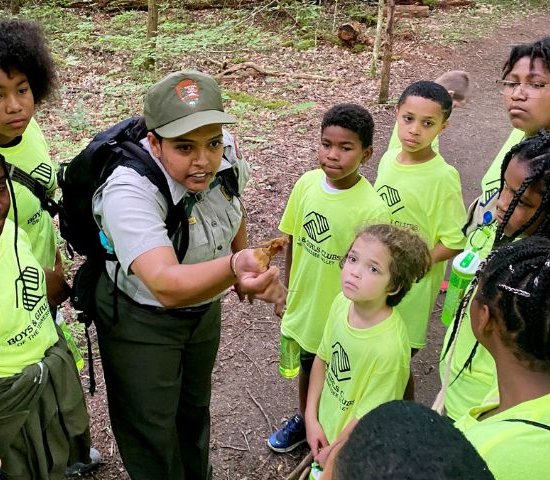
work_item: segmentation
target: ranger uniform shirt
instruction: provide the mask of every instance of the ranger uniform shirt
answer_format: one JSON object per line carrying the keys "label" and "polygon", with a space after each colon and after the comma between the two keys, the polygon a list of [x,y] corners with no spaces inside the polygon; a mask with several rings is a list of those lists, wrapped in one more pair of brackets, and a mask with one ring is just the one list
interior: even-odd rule
{"label": "ranger uniform shirt", "polygon": [[[98,189],[93,198],[94,215],[99,226],[113,247],[121,267],[116,280],[117,287],[137,303],[154,306],[162,306],[140,279],[132,273],[130,268],[133,261],[147,251],[160,247],[173,247],[172,241],[168,236],[165,222],[168,206],[161,192],[147,178],[140,175],[132,169],[123,166],[116,168],[105,184]],[[189,246],[182,264],[196,264],[231,254],[231,243],[240,227],[242,219],[241,205],[238,198],[230,196],[218,185],[197,195],[199,199],[194,206],[189,219]],[[231,134],[224,130],[224,155],[229,161],[222,162],[221,169],[235,166],[238,172],[239,192],[243,191],[250,175],[250,168],[247,162],[237,157],[235,144]],[[166,176],[174,205],[188,194],[188,190],[169,176],[159,159],[151,155]],[[117,263],[109,260],[106,264],[108,275],[114,283]],[[151,153],[146,139],[141,143]],[[222,296],[220,295],[201,303],[207,303]]]}

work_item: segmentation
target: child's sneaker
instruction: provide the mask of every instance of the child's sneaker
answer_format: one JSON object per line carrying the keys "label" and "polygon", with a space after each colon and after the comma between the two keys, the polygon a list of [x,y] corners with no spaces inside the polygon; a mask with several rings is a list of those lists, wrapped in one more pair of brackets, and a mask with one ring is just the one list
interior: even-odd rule
{"label": "child's sneaker", "polygon": [[268,446],[274,451],[280,453],[288,452],[294,449],[306,441],[306,432],[304,419],[301,415],[297,414],[289,419],[285,425],[279,430],[271,435],[267,441]]}

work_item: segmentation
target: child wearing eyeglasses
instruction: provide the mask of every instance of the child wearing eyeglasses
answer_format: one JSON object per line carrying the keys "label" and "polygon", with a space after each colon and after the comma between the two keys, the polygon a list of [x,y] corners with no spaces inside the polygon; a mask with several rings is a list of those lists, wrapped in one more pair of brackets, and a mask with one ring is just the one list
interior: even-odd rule
{"label": "child wearing eyeglasses", "polygon": [[504,64],[501,79],[497,81],[511,124],[514,128],[499,152],[483,178],[481,184],[482,193],[470,208],[470,215],[464,231],[471,232],[482,223],[488,223],[494,220],[496,203],[500,186],[500,178],[502,162],[507,152],[525,138],[533,136],[541,129],[550,129],[550,36],[528,44],[521,44],[513,47],[508,58]]}

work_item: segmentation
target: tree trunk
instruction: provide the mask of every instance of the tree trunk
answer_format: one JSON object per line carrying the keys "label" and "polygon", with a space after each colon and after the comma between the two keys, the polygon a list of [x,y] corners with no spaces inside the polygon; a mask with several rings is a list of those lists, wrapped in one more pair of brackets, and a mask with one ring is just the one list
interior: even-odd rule
{"label": "tree trunk", "polygon": [[23,0],[11,0],[10,3],[10,13],[13,15],[18,15],[20,12],[20,10],[22,3]]}
{"label": "tree trunk", "polygon": [[378,58],[380,51],[381,37],[382,33],[382,29],[384,17],[384,8],[385,0],[379,0],[378,7],[377,24],[375,37],[371,64],[370,75],[372,78],[376,77],[377,71],[377,66]]}
{"label": "tree trunk", "polygon": [[156,44],[158,29],[158,9],[157,0],[148,0],[147,34],[146,38],[147,42],[148,55],[144,63],[144,68],[149,69],[153,68],[155,64],[156,50]]}
{"label": "tree trunk", "polygon": [[388,12],[388,15],[385,32],[385,37],[384,48],[381,72],[381,78],[379,96],[379,103],[384,104],[388,102],[389,91],[390,75],[392,54],[393,40],[394,12],[395,14],[395,0],[388,0],[387,8]]}

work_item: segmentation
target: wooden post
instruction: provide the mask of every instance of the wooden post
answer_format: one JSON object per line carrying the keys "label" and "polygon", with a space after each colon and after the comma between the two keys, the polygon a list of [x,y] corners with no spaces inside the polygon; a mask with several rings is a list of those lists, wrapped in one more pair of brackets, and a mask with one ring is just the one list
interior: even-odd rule
{"label": "wooden post", "polygon": [[23,0],[11,0],[10,3],[10,13],[13,15],[18,15],[20,12],[21,6],[23,2]]}
{"label": "wooden post", "polygon": [[158,30],[158,9],[157,0],[148,0],[147,32],[147,36],[146,39],[148,55],[144,63],[144,68],[149,69],[153,68],[155,64],[155,58],[156,42]]}
{"label": "wooden post", "polygon": [[395,0],[388,0],[387,8],[388,12],[386,27],[385,31],[384,48],[382,63],[379,97],[379,103],[384,104],[388,102],[392,53],[393,41],[393,31],[395,7]]}
{"label": "wooden post", "polygon": [[370,75],[372,78],[376,77],[378,57],[380,53],[381,37],[382,33],[382,29],[384,18],[384,10],[385,0],[379,0],[378,5],[377,24],[375,37],[370,70]]}

